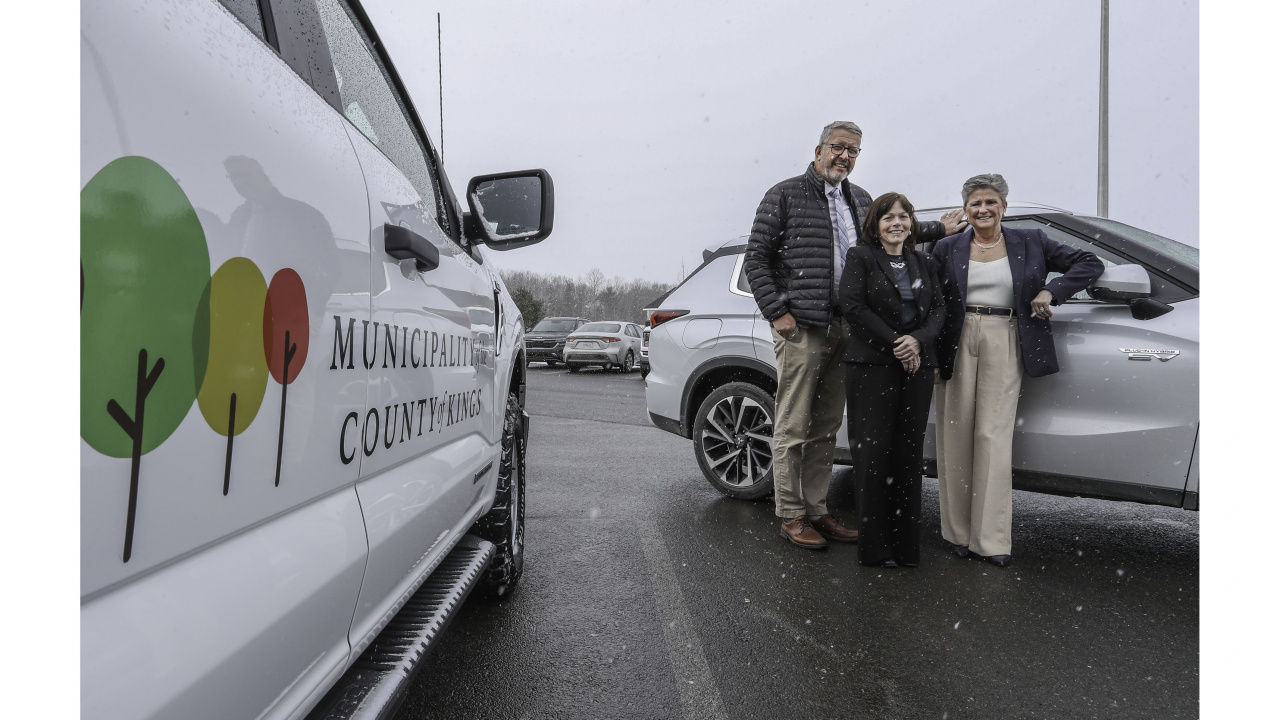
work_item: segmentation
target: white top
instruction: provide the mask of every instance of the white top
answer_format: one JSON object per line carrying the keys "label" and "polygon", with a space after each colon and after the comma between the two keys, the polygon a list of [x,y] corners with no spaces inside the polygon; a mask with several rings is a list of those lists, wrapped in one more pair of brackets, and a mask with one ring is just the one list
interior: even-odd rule
{"label": "white top", "polygon": [[[856,243],[857,235],[851,209],[839,187],[824,182],[829,200],[829,212],[832,224],[834,261],[833,268],[833,304],[838,304],[838,291],[846,257],[847,249]],[[839,232],[843,227],[848,244],[843,253],[840,246]]]}
{"label": "white top", "polygon": [[1011,270],[1007,257],[989,262],[978,262],[971,259],[969,264],[965,305],[974,305],[1014,309],[1015,302]]}

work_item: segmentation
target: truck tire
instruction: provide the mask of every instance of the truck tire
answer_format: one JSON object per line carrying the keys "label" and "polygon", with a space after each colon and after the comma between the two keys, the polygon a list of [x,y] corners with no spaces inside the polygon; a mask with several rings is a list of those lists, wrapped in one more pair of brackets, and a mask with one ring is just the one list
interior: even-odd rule
{"label": "truck tire", "polygon": [[524,449],[521,444],[522,432],[521,409],[515,394],[511,392],[507,397],[503,428],[496,494],[493,508],[476,522],[476,534],[495,545],[495,555],[477,589],[484,595],[495,598],[509,594],[523,574],[525,518],[525,476]]}
{"label": "truck tire", "polygon": [[700,468],[711,485],[729,497],[754,500],[766,497],[773,492],[772,445],[774,398],[755,384],[744,382],[730,382],[714,390],[700,405],[693,422],[693,435],[695,455]]}

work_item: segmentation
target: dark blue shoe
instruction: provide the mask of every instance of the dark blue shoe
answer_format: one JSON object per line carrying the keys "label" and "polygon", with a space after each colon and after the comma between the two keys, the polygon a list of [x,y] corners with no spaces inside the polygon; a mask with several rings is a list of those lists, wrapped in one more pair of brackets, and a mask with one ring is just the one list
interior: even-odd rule
{"label": "dark blue shoe", "polygon": [[996,555],[985,558],[993,564],[1000,567],[1008,566],[1012,561],[1011,555],[1006,554],[1002,555]]}
{"label": "dark blue shoe", "polygon": [[953,543],[952,548],[956,556],[963,558],[969,557],[971,553],[967,546]]}

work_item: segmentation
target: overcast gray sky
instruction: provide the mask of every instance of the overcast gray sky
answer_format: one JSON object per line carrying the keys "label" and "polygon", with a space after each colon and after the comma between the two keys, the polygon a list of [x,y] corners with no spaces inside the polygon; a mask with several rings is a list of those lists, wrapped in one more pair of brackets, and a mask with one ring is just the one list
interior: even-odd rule
{"label": "overcast gray sky", "polygon": [[[539,245],[496,255],[499,266],[578,276],[594,267],[611,276],[673,282],[698,264],[704,246],[748,233],[755,208],[770,185],[803,172],[826,122],[851,119],[864,129],[863,153],[850,178],[875,195],[891,190],[905,192],[918,207],[958,204],[961,182],[980,172],[1000,172],[1009,180],[1012,200],[1039,202],[1089,214],[1096,212],[1100,3],[1084,0],[898,1],[815,3],[663,1],[619,3],[365,0],[365,4],[436,144],[440,147],[436,12],[443,16],[444,162],[459,197],[474,174],[539,167],[552,173],[556,189],[555,231]],[[1111,3],[1111,217],[1198,246],[1198,3],[1172,0],[1116,0]]]}

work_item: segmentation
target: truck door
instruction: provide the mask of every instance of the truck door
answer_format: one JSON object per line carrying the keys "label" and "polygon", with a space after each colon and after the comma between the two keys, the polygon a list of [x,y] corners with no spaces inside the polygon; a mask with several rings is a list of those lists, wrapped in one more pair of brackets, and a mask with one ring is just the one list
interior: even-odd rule
{"label": "truck door", "polygon": [[497,454],[492,420],[504,405],[494,399],[493,317],[494,293],[484,269],[449,236],[454,220],[444,207],[432,151],[407,99],[356,15],[341,0],[317,0],[336,74],[341,107],[367,186],[371,319],[342,318],[336,329],[355,350],[346,360],[347,367],[367,368],[370,375],[368,405],[364,413],[347,417],[343,462],[360,461],[360,478],[357,487],[369,541],[369,559],[351,631],[353,650],[359,653],[362,641],[381,624],[478,516]]}
{"label": "truck door", "polygon": [[80,662],[83,717],[268,717],[299,704],[349,658],[348,630],[368,552],[354,484],[359,466],[338,459],[342,416],[364,408],[367,370],[331,371],[332,317],[369,320],[369,245],[363,176],[340,117],[310,83],[313,57],[284,41],[278,51],[266,41],[257,2],[237,17],[215,2],[186,3],[179,22],[164,6],[132,0],[86,3],[81,14],[81,353]]}

